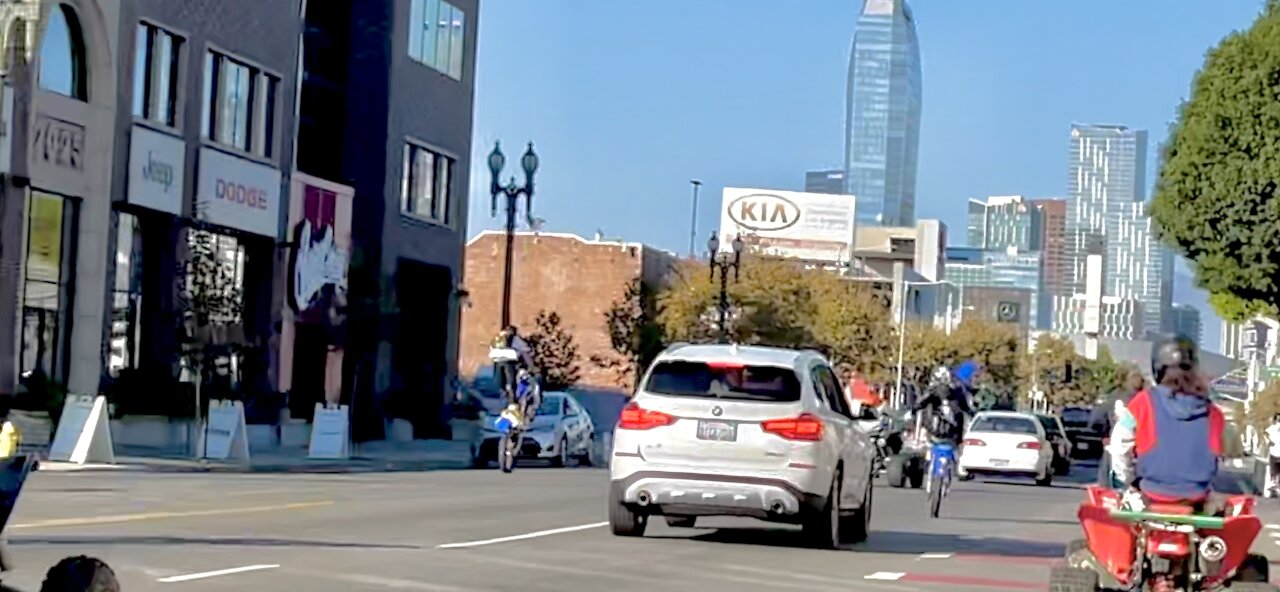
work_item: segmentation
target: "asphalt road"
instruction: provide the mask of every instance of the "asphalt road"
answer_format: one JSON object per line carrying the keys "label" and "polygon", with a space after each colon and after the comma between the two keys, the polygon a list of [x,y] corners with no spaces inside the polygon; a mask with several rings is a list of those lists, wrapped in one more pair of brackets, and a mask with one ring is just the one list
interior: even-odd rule
{"label": "asphalt road", "polygon": [[[700,592],[772,590],[1044,590],[1048,569],[1079,530],[1072,516],[1083,491],[1069,481],[1047,488],[1013,481],[960,483],[946,501],[943,519],[928,520],[922,492],[876,487],[871,540],[838,552],[800,548],[796,530],[743,519],[703,520],[696,529],[672,529],[655,520],[646,539],[614,538],[604,524],[607,470],[523,468],[508,476],[496,470],[413,473],[281,474],[35,473],[7,530],[17,568],[4,582],[34,592],[46,568],[67,555],[86,554],[102,557],[117,571],[127,592],[157,591],[196,592],[256,590],[463,592],[489,590],[619,591],[696,590]],[[1274,523],[1280,516],[1280,504],[1267,502],[1263,517]],[[1257,548],[1268,553],[1279,549],[1268,534]],[[1078,481],[1092,473],[1082,467]]]}

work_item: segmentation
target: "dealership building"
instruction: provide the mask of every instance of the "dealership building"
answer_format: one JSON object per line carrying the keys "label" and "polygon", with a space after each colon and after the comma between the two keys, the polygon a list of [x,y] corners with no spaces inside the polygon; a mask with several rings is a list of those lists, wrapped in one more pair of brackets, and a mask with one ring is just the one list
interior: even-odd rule
{"label": "dealership building", "polygon": [[183,419],[192,415],[197,380],[204,396],[242,400],[251,424],[305,427],[316,402],[350,403],[357,440],[381,439],[387,418],[409,420],[417,437],[448,437],[446,406],[457,364],[458,315],[471,143],[477,0],[425,0],[368,2],[105,0],[0,1],[6,49],[0,169],[0,395],[17,395],[20,407],[55,409],[59,393],[106,394],[119,414]]}

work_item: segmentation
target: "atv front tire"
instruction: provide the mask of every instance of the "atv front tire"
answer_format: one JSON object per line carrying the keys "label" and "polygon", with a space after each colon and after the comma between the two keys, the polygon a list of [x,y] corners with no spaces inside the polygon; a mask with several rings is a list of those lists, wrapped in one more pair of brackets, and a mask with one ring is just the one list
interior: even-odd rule
{"label": "atv front tire", "polygon": [[1099,585],[1099,575],[1092,570],[1069,567],[1055,567],[1050,570],[1049,585],[1049,592],[1096,592]]}
{"label": "atv front tire", "polygon": [[109,566],[101,560],[85,556],[78,556],[64,559],[48,570],[41,588],[42,592],[120,592],[121,588],[116,576]]}

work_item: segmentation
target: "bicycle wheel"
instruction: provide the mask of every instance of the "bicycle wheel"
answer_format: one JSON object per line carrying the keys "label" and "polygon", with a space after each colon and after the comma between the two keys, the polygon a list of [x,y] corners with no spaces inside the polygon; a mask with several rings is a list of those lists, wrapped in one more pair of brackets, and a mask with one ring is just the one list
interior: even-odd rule
{"label": "bicycle wheel", "polygon": [[929,516],[936,519],[939,515],[941,502],[943,494],[943,486],[940,475],[936,472],[930,474],[929,481],[930,486],[928,496]]}
{"label": "bicycle wheel", "polygon": [[510,473],[514,470],[518,437],[514,432],[510,432],[503,437],[501,444],[499,453],[500,459],[500,468],[505,473]]}

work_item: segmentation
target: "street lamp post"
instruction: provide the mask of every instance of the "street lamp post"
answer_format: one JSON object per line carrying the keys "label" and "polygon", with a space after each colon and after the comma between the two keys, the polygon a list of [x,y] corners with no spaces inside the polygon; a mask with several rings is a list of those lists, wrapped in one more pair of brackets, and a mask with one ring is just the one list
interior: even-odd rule
{"label": "street lamp post", "polygon": [[734,280],[738,281],[741,259],[741,253],[744,246],[740,236],[736,236],[731,243],[732,253],[719,253],[720,241],[717,233],[713,231],[708,241],[710,275],[711,281],[715,280],[717,269],[719,273],[720,281],[718,309],[719,338],[721,343],[728,343],[727,318],[729,309],[728,286],[728,271],[732,268]]}
{"label": "street lamp post", "polygon": [[691,224],[689,252],[690,258],[694,258],[696,253],[695,249],[699,193],[699,189],[702,182],[696,179],[690,181],[692,188],[692,201]]}
{"label": "street lamp post", "polygon": [[514,176],[505,184],[501,183],[500,176],[507,160],[500,149],[499,143],[495,142],[495,147],[488,157],[488,163],[491,173],[491,215],[497,217],[499,196],[505,197],[506,214],[505,237],[505,252],[501,323],[502,328],[510,326],[514,236],[520,198],[525,197],[525,210],[526,220],[530,226],[534,226],[535,222],[532,216],[532,199],[534,192],[534,176],[539,163],[531,141],[521,160],[521,166],[525,174],[525,183],[518,187]]}

